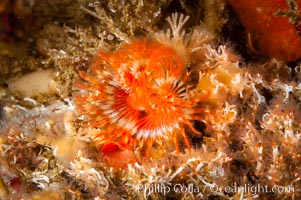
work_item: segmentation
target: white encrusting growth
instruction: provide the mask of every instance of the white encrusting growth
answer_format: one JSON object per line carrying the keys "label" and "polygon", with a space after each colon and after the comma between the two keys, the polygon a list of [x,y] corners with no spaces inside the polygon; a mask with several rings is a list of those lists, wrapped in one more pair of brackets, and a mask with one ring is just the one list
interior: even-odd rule
{"label": "white encrusting growth", "polygon": [[42,71],[38,71],[32,72],[21,77],[16,77],[10,80],[8,84],[8,87],[10,91],[14,94],[20,95],[21,97],[26,98],[31,98],[46,94],[51,95],[56,94],[58,91],[58,83],[54,78],[54,74],[53,70],[40,70]]}

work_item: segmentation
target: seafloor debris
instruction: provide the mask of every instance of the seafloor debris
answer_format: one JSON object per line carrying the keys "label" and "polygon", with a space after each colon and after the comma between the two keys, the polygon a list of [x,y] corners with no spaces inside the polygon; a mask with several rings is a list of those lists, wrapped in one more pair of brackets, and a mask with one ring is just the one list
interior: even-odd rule
{"label": "seafloor debris", "polygon": [[[47,1],[19,0],[12,2],[0,3],[0,12],[9,13],[15,21],[15,15],[27,11],[19,23],[20,27],[12,27],[21,34],[9,34],[13,45],[20,47],[21,51],[6,49],[7,40],[0,54],[0,199],[223,199],[299,199],[301,195],[301,148],[300,122],[301,78],[300,63],[296,62],[287,64],[274,59],[267,59],[236,50],[248,47],[244,39],[226,41],[233,24],[238,22],[222,0],[185,1],[181,0],[162,0],[155,3],[143,0],[122,1],[118,0],[92,1]],[[13,11],[17,3],[21,10]],[[295,55],[286,53],[286,57],[291,58]],[[149,115],[151,120],[141,120]],[[292,5],[296,1],[286,1]],[[32,26],[32,32],[27,31]],[[6,25],[12,24],[11,20]]]}

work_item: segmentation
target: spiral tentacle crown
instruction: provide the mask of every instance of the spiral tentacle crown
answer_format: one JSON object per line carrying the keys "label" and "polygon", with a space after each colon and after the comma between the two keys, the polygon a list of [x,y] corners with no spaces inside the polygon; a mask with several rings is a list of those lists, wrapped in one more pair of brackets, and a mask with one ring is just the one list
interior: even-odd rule
{"label": "spiral tentacle crown", "polygon": [[83,121],[90,127],[98,129],[96,137],[102,144],[114,143],[127,148],[132,147],[137,144],[146,148],[147,157],[154,143],[161,145],[166,141],[172,141],[175,145],[176,150],[179,152],[178,141],[180,135],[189,149],[191,148],[185,132],[185,127],[189,128],[193,133],[199,134],[192,125],[191,120],[202,120],[197,116],[202,109],[195,109],[197,102],[194,97],[188,90],[188,86],[187,81],[189,74],[184,60],[173,47],[162,43],[157,40],[138,39],[125,44],[119,49],[114,52],[105,53],[100,50],[96,60],[87,72],[80,72],[79,75],[83,79],[76,84],[77,90],[74,101],[77,107],[78,114],[83,117]]}

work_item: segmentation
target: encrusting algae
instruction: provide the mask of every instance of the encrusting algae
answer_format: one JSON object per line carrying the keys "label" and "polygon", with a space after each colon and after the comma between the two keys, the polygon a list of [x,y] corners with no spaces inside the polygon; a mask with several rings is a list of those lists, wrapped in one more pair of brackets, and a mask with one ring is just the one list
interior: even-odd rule
{"label": "encrusting algae", "polygon": [[[267,199],[300,199],[301,172],[300,131],[301,74],[298,62],[288,64],[276,60],[247,55],[236,50],[247,46],[248,40],[222,42],[238,19],[233,18],[234,14],[223,0],[185,1],[159,1],[157,5],[148,1],[129,1],[109,0],[101,2],[85,0],[68,4],[69,0],[47,4],[31,0],[31,9],[38,12],[42,22],[47,22],[45,26],[36,26],[28,48],[33,50],[32,55],[20,58],[13,51],[0,58],[1,79],[0,112],[0,199]],[[52,19],[43,8],[47,5],[55,9],[55,22],[46,20]],[[13,15],[15,11],[5,12],[0,10],[0,16]],[[68,9],[67,16],[60,14],[60,10]],[[28,83],[35,87],[27,88],[23,83]],[[40,79],[41,74],[46,78],[44,83]],[[7,68],[6,63],[16,67]],[[6,0],[0,7],[9,4]],[[33,19],[29,12],[28,21]],[[31,83],[32,75],[36,79]]]}

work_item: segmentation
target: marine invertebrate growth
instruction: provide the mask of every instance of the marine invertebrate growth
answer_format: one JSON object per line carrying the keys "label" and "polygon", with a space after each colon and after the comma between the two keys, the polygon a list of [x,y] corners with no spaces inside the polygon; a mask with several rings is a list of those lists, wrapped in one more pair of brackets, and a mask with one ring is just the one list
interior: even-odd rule
{"label": "marine invertebrate growth", "polygon": [[[174,46],[162,43],[154,39],[140,39],[126,43],[119,49],[112,53],[98,52],[98,57],[87,73],[80,71],[80,77],[85,81],[79,81],[76,86],[78,91],[75,95],[75,102],[78,113],[83,119],[89,127],[100,129],[96,135],[101,144],[109,145],[113,144],[121,148],[133,146],[137,144],[142,147],[146,145],[146,154],[148,157],[150,149],[154,143],[158,144],[162,146],[164,141],[172,140],[177,151],[179,152],[178,141],[180,135],[184,140],[189,150],[190,145],[185,132],[185,126],[197,135],[198,131],[191,125],[191,120],[202,120],[197,114],[204,111],[196,106],[199,100],[194,95],[193,91],[188,91],[187,81],[189,77],[189,73],[186,65],[187,61],[183,58],[184,54],[178,55],[183,49],[177,50]],[[169,20],[171,24],[173,32],[176,32],[174,41],[179,45],[179,40],[183,39],[185,33],[181,31],[182,26],[188,20],[182,16],[177,21],[178,15],[173,15],[173,23]],[[168,31],[168,38],[173,37]],[[181,44],[181,49],[185,46]]]}
{"label": "marine invertebrate growth", "polygon": [[245,26],[250,50],[259,55],[263,55],[288,62],[295,61],[301,57],[300,48],[301,50],[300,33],[300,10],[301,2],[297,0],[281,0],[265,1],[257,0],[247,1],[227,0],[229,3],[238,14],[242,23]]}

